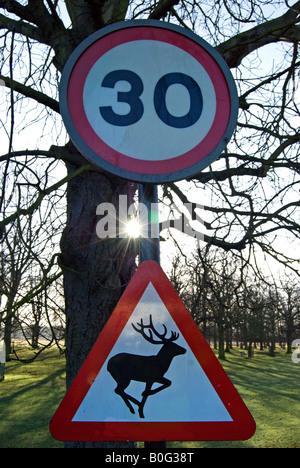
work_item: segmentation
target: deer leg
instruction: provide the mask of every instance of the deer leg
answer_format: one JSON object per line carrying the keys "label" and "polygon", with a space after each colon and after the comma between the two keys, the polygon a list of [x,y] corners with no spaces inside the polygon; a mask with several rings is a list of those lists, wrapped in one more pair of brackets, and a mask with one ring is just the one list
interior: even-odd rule
{"label": "deer leg", "polygon": [[139,405],[139,414],[141,418],[145,418],[144,417],[143,409],[145,404],[148,397],[148,396],[153,395],[157,393],[170,386],[172,382],[164,377],[159,380],[157,380],[157,382],[162,384],[161,386],[155,389],[151,390],[152,382],[150,383],[146,383],[146,387],[143,393],[142,394],[143,397],[141,402]]}
{"label": "deer leg", "polygon": [[147,399],[151,391],[152,382],[150,383],[146,383],[146,386],[144,391],[142,394],[143,397],[141,402],[139,405],[139,415],[141,418],[145,418],[144,417],[143,409]]}
{"label": "deer leg", "polygon": [[155,389],[151,390],[149,390],[148,395],[153,395],[157,393],[170,386],[173,383],[170,380],[163,377],[155,382],[163,384],[159,387]]}
{"label": "deer leg", "polygon": [[135,412],[130,402],[131,401],[137,405],[139,406],[140,404],[140,402],[130,395],[124,392],[125,389],[128,385],[120,387],[120,385],[118,385],[115,390],[115,393],[121,396],[121,397],[132,414],[135,414]]}

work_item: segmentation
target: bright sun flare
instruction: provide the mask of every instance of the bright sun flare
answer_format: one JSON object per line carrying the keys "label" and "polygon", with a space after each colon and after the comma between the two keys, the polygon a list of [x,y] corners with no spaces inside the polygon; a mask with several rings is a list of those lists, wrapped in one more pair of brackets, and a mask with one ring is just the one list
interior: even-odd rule
{"label": "bright sun flare", "polygon": [[127,224],[126,230],[129,237],[136,238],[137,238],[140,236],[141,232],[141,228],[139,223],[138,220],[133,218]]}

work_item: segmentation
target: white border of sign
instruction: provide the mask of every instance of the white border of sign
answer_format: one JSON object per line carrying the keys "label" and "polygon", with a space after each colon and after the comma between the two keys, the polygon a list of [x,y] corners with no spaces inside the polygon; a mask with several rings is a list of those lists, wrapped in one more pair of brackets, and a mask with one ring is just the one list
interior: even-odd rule
{"label": "white border of sign", "polygon": [[[60,86],[60,111],[67,130],[72,141],[78,149],[89,161],[107,171],[123,178],[139,182],[162,183],[190,178],[209,166],[222,152],[227,145],[236,127],[238,108],[238,97],[235,83],[229,68],[217,51],[206,42],[193,33],[179,26],[157,20],[137,20],[120,22],[106,27],[93,34],[83,41],[73,52],[69,58],[63,71]],[[199,61],[200,65],[203,56],[209,59],[211,64],[217,69],[223,83],[223,91],[226,87],[227,98],[222,99],[222,95],[215,84],[217,106],[215,119],[207,136],[205,143],[197,144],[191,150],[172,158],[159,160],[146,161],[115,150],[110,143],[105,143],[105,134],[101,139],[99,133],[95,132],[89,122],[84,108],[83,89],[89,72],[101,55],[107,53],[108,46],[98,53],[104,43],[114,43],[111,48],[123,45],[120,39],[113,40],[118,35],[126,43],[128,36],[132,33],[142,32],[138,40],[148,39],[152,34],[145,35],[147,28],[159,33],[159,37],[169,36],[165,43],[171,44],[170,37],[178,38],[178,43],[182,50],[186,49],[185,53],[189,54],[188,46],[192,44],[195,50],[199,50]],[[225,105],[227,116],[223,120],[223,111]],[[204,65],[208,74],[210,65]],[[93,58],[98,54],[98,59]]]}

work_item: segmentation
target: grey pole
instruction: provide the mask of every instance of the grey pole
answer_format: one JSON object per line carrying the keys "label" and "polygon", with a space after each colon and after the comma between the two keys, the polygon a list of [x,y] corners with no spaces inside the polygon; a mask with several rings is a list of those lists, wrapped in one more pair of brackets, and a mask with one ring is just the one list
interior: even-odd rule
{"label": "grey pole", "polygon": [[[158,199],[157,185],[153,184],[145,183],[139,185],[139,202],[144,204],[147,208],[148,218],[147,229],[145,229],[147,237],[140,237],[139,256],[139,263],[148,260],[153,260],[160,264],[159,235]],[[166,441],[147,441],[143,443],[145,448],[166,448]]]}
{"label": "grey pole", "polygon": [[148,215],[147,225],[144,231],[146,237],[140,237],[139,256],[139,264],[146,260],[153,260],[160,264],[159,236],[158,204],[157,185],[153,184],[145,183],[139,185],[139,203],[142,203],[146,206]]}

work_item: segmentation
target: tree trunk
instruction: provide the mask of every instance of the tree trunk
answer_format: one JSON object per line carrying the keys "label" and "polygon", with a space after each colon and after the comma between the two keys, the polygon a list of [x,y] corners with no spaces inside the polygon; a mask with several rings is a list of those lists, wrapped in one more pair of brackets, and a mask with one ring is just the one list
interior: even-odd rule
{"label": "tree trunk", "polygon": [[251,340],[249,340],[248,351],[248,358],[249,358],[253,357],[254,353],[254,351],[252,345],[253,341]]}
{"label": "tree trunk", "polygon": [[[110,202],[117,206],[119,194],[126,194],[130,204],[134,189],[133,185],[115,177],[106,175],[96,170],[86,172],[68,182],[67,195],[67,220],[61,241],[60,264],[64,274],[64,282],[66,317],[66,382],[68,390],[74,379],[105,324],[115,307],[135,268],[135,255],[127,239],[99,239],[96,234],[96,224],[98,220],[96,214],[96,207],[103,202]],[[129,443],[119,444],[75,442],[67,442],[66,448],[95,448],[112,446],[117,447],[131,447]],[[69,165],[68,170],[73,172],[75,168]]]}
{"label": "tree trunk", "polygon": [[[12,319],[13,318],[9,317],[5,320],[4,331],[4,340],[6,352],[6,361],[7,363],[10,359],[11,349],[11,341],[12,331],[11,333],[12,325]],[[9,311],[11,310],[9,309],[8,309]]]}
{"label": "tree trunk", "polygon": [[218,358],[221,359],[225,360],[226,359],[225,354],[225,346],[224,331],[224,327],[221,319],[218,323],[218,331],[219,345],[219,349]]}
{"label": "tree trunk", "polygon": [[4,338],[6,353],[6,362],[10,361],[10,355],[12,352],[11,346],[13,323],[13,317],[11,314],[11,310],[14,302],[15,296],[15,294],[11,294],[9,298],[8,299],[6,306],[8,312],[5,320],[4,327]]}

